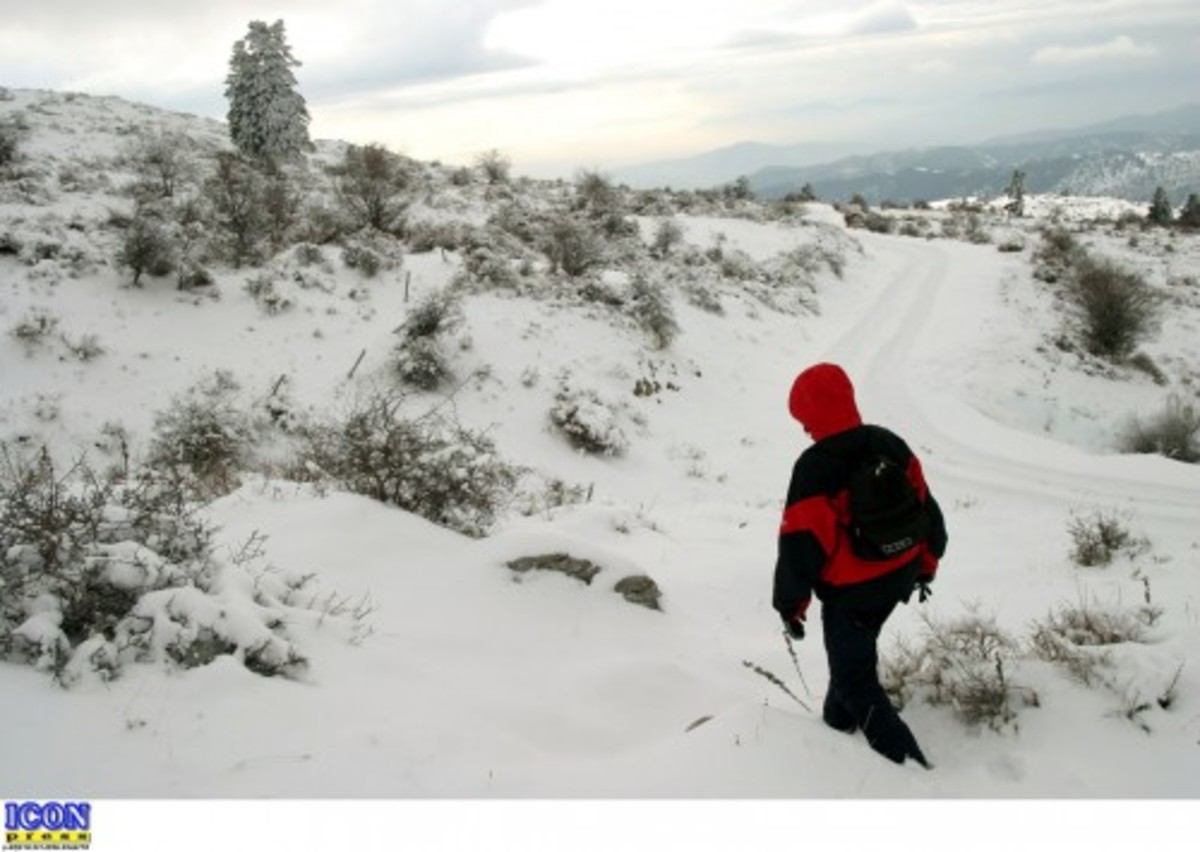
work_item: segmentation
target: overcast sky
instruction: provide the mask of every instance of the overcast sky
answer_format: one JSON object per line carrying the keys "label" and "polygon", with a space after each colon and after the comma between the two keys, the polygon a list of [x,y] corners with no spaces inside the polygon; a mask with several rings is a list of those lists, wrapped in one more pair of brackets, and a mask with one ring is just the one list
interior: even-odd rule
{"label": "overcast sky", "polygon": [[844,141],[869,149],[974,141],[1025,130],[1078,125],[1200,101],[1200,0],[569,0],[37,0],[0,0],[0,85],[104,94],[223,119],[226,107],[223,89],[231,48],[252,20],[284,20],[315,137],[380,143],[418,158],[465,163],[492,147],[510,156],[518,173],[569,176],[580,168],[607,168],[697,153],[745,140],[781,144]]}

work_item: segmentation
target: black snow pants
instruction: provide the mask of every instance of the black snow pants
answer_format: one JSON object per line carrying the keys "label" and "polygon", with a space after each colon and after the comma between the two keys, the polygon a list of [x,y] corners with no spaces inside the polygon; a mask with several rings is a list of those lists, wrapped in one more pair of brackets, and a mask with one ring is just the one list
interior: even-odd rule
{"label": "black snow pants", "polygon": [[895,763],[903,763],[906,758],[912,758],[924,767],[929,765],[909,728],[896,711],[879,682],[877,642],[882,626],[895,608],[895,603],[872,609],[847,609],[837,604],[823,603],[822,608],[823,633],[830,674],[830,682],[823,709],[823,720],[833,728],[848,733],[861,729],[872,748]]}

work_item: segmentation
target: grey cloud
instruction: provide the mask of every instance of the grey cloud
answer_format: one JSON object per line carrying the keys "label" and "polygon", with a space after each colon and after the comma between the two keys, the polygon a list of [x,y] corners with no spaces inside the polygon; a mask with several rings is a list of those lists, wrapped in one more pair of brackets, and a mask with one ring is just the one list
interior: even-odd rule
{"label": "grey cloud", "polygon": [[854,16],[847,33],[853,35],[870,35],[905,32],[917,29],[917,22],[907,7],[901,3],[885,0],[871,6]]}

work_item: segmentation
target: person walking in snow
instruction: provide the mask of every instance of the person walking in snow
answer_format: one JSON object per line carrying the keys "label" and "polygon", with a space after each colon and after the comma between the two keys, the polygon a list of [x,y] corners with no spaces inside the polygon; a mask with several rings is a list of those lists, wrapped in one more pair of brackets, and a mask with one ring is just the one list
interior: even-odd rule
{"label": "person walking in snow", "polygon": [[[814,441],[795,462],[778,540],[778,556],[774,574],[773,603],[792,639],[804,638],[807,609],[814,593],[822,602],[822,629],[830,676],[822,717],[828,725],[849,734],[861,729],[872,749],[898,764],[909,758],[931,769],[913,734],[892,705],[879,681],[877,643],[882,626],[900,601],[907,602],[916,588],[923,603],[948,542],[943,515],[924,479],[920,462],[901,438],[884,427],[862,423],[849,376],[836,364],[820,363],[800,372],[791,389],[788,409]],[[864,529],[875,522],[862,521],[871,488],[906,492],[912,512],[882,505],[881,512],[894,518],[892,539],[879,550],[866,541]],[[884,486],[866,484],[878,471],[893,470],[899,484]]]}

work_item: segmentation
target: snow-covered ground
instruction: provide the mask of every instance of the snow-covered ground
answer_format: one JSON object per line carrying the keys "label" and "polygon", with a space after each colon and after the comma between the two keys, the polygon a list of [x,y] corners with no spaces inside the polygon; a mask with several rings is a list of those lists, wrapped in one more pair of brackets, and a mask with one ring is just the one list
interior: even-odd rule
{"label": "snow-covered ground", "polygon": [[[1137,241],[1099,226],[1083,239],[1177,294],[1147,352],[1169,378],[1165,388],[1133,369],[1099,371],[1049,344],[1063,322],[1047,287],[1033,280],[1028,251],[844,230],[832,208],[815,204],[802,227],[709,217],[678,217],[690,244],[742,249],[757,262],[832,235],[849,247],[844,276],[819,276],[816,314],[781,313],[727,292],[720,316],[673,298],[680,334],[662,351],[595,308],[492,294],[470,296],[455,369],[466,381],[452,401],[463,424],[488,431],[505,459],[589,490],[589,501],[505,516],[487,538],[470,539],[369,499],[255,474],[209,507],[221,553],[232,554],[253,536],[265,539],[255,569],[314,574],[322,590],[370,609],[360,621],[301,619],[289,630],[311,663],[300,680],[258,677],[229,655],[189,671],[134,664],[113,682],[86,680],[65,691],[34,668],[0,663],[0,790],[16,798],[169,799],[876,800],[1193,799],[1200,795],[1200,467],[1114,449],[1126,418],[1159,410],[1170,392],[1195,405],[1200,374],[1200,237],[1147,234]],[[776,530],[792,462],[808,440],[787,414],[786,392],[799,369],[826,359],[844,365],[857,385],[864,418],[898,430],[920,455],[949,522],[950,546],[929,603],[901,608],[885,628],[881,650],[922,637],[924,613],[936,622],[979,611],[1019,638],[1062,606],[1133,607],[1149,599],[1161,612],[1142,642],[1114,646],[1116,687],[1086,687],[1029,654],[1013,677],[1038,697],[1001,731],[965,725],[948,707],[914,703],[903,712],[937,771],[888,764],[856,737],[841,735],[746,666],[747,661],[777,675],[811,707],[818,708],[827,677],[819,635],[798,645],[799,677],[770,606]],[[0,255],[0,331],[37,309],[51,313],[70,339],[93,334],[105,352],[83,363],[54,339],[32,349],[0,333],[0,440],[47,444],[62,456],[89,449],[105,423],[121,423],[144,446],[157,409],[215,368],[232,372],[247,400],[266,398],[282,374],[296,410],[335,410],[384,377],[395,330],[419,295],[447,284],[459,264],[455,252],[406,255],[410,302],[400,272],[368,283],[339,268],[329,289],[297,290],[294,310],[265,316],[240,285],[253,271],[222,272],[219,299],[178,292],[165,280],[132,290],[125,273],[102,263],[65,276],[60,265]],[[580,455],[551,428],[547,413],[563,376],[610,399],[629,444],[621,457]],[[88,249],[100,240],[67,225],[116,197],[103,187],[28,204],[0,203],[0,231],[52,229]],[[1096,510],[1115,513],[1149,545],[1104,567],[1081,568],[1070,559],[1072,519]],[[514,575],[506,560],[560,550],[602,566],[591,584],[549,572]],[[649,574],[663,591],[661,612],[630,605],[611,586],[628,574]],[[109,135],[77,138],[77,158],[114,157]],[[882,811],[917,836],[938,815]],[[128,104],[86,101],[87,107],[132,122],[146,120]],[[659,392],[635,397],[638,379],[659,381]],[[779,843],[808,843],[802,824]],[[68,158],[43,139],[34,152]],[[1030,236],[1036,221],[1002,225]]]}

